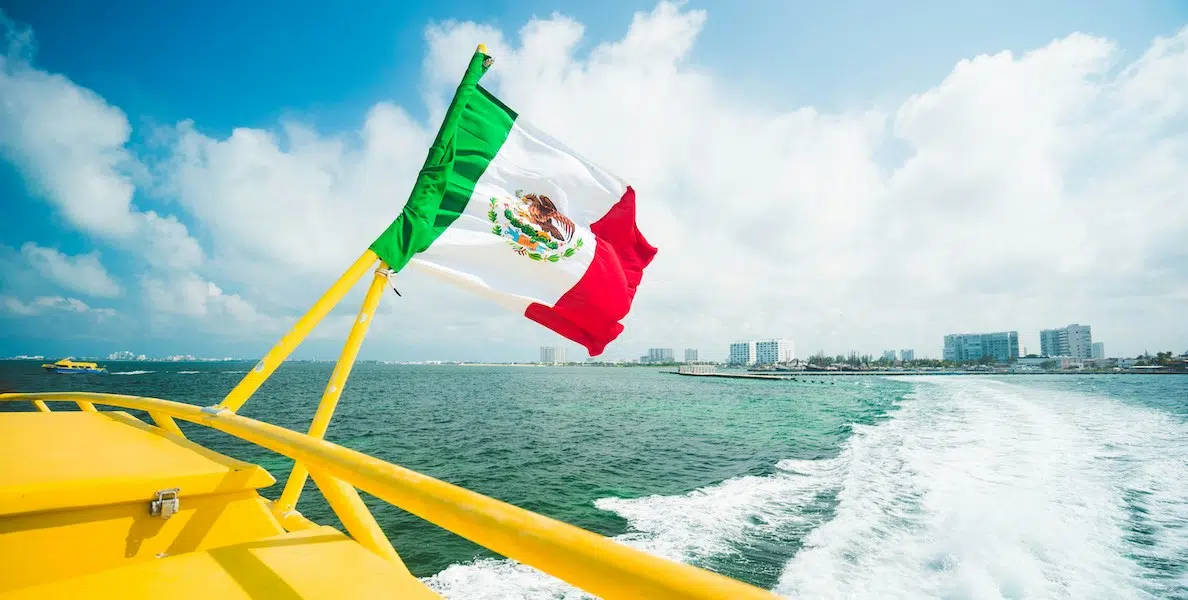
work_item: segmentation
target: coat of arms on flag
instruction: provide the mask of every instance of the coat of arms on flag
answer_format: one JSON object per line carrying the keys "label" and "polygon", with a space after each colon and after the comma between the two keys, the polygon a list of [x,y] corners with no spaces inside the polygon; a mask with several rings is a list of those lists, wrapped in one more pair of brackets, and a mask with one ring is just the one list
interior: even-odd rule
{"label": "coat of arms on flag", "polygon": [[493,224],[492,233],[507,238],[507,242],[517,254],[539,261],[557,262],[562,259],[574,256],[584,245],[583,238],[574,235],[576,227],[572,221],[557,209],[547,196],[524,192],[517,190],[515,198],[500,202],[498,198],[491,198],[488,218]]}

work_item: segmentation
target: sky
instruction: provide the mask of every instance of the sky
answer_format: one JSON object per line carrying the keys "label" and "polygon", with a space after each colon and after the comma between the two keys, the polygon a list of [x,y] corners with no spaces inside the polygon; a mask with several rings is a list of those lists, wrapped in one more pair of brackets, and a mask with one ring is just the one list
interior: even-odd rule
{"label": "sky", "polygon": [[[0,17],[0,355],[92,356],[117,351],[254,358],[265,352],[399,212],[467,59],[480,42],[496,57],[484,85],[526,118],[637,189],[640,229],[659,250],[607,359],[637,357],[653,347],[700,348],[702,358],[724,358],[732,340],[780,337],[795,341],[797,356],[914,348],[917,356],[938,357],[946,333],[1016,330],[1027,351],[1039,351],[1039,329],[1087,323],[1110,357],[1188,348],[1188,4],[1178,0],[1055,2],[611,2],[255,3],[54,2],[6,1]],[[397,277],[401,296],[386,293],[360,357],[395,360],[535,360],[540,345],[566,345],[571,360],[585,351],[521,316],[413,271]],[[363,295],[360,284],[295,353],[299,359],[336,356]]]}

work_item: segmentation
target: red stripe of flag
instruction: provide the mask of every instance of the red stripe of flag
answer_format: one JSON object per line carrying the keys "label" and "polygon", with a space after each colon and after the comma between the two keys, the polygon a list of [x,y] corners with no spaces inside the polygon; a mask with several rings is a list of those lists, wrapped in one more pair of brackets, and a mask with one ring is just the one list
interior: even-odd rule
{"label": "red stripe of flag", "polygon": [[559,299],[553,307],[537,303],[530,304],[524,313],[526,317],[586,347],[591,357],[599,355],[623,330],[620,320],[628,314],[637,288],[641,281],[644,270],[655,256],[657,249],[648,243],[636,226],[635,191],[629,185],[623,196],[604,216],[590,227],[596,238],[595,253],[591,264],[579,281]]}

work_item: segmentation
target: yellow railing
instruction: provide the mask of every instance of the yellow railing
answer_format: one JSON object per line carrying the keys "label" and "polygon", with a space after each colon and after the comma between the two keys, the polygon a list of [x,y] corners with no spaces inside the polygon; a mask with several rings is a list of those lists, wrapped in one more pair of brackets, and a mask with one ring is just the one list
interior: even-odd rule
{"label": "yellow railing", "polygon": [[352,537],[373,551],[400,564],[400,559],[357,494],[357,488],[500,554],[532,566],[603,598],[775,598],[770,592],[706,570],[656,557],[577,527],[520,508],[315,437],[218,409],[152,398],[111,394],[72,392],[0,394],[0,401],[31,401],[42,411],[48,411],[47,401],[75,402],[80,408],[94,410],[95,404],[148,412],[160,428],[172,432],[177,418],[221,431],[303,463]]}

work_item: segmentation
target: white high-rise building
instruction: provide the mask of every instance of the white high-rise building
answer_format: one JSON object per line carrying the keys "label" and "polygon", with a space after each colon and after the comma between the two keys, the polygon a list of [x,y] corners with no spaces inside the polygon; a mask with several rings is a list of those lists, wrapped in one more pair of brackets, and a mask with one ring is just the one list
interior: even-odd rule
{"label": "white high-rise building", "polygon": [[897,359],[896,350],[885,350],[882,355],[882,359],[893,362]]}
{"label": "white high-rise building", "polygon": [[542,346],[540,349],[540,364],[556,364],[566,362],[565,357],[565,348],[552,346]]}
{"label": "white high-rise building", "polygon": [[1049,330],[1041,330],[1040,334],[1041,348],[1040,356],[1046,357],[1061,356],[1067,356],[1067,332],[1062,329],[1053,329]]}
{"label": "white high-rise building", "polygon": [[684,351],[684,362],[696,362],[699,360],[698,355],[699,357],[698,349],[694,348],[686,348]]}
{"label": "white high-rise building", "polygon": [[761,365],[786,363],[792,361],[795,357],[793,342],[789,340],[779,339],[771,339],[754,342],[755,352],[755,363]]}
{"label": "white high-rise building", "polygon": [[1091,328],[1087,325],[1072,324],[1062,328],[1044,330],[1040,331],[1041,345],[1041,355],[1050,357],[1065,356],[1076,358],[1093,358],[1092,349]]}
{"label": "white high-rise building", "polygon": [[1104,342],[1092,342],[1091,347],[1091,358],[1096,359],[1102,359],[1106,358],[1105,353],[1104,346]]}
{"label": "white high-rise building", "polygon": [[674,362],[674,353],[672,348],[652,348],[648,350],[648,362]]}
{"label": "white high-rise building", "polygon": [[752,341],[731,342],[728,363],[734,365],[751,365],[756,363],[756,344]]}
{"label": "white high-rise building", "polygon": [[901,349],[900,352],[900,360],[906,362],[915,360],[914,353],[914,349]]}
{"label": "white high-rise building", "polygon": [[958,362],[975,361],[987,356],[992,357],[998,362],[1011,362],[1017,360],[1019,356],[1018,336],[1016,331],[1004,331],[1006,332],[951,334],[944,336],[943,356],[944,360]]}
{"label": "white high-rise building", "polygon": [[1076,324],[1072,324],[1065,328],[1068,332],[1069,348],[1070,356],[1077,358],[1092,358],[1092,343],[1090,326],[1086,325],[1082,326]]}

